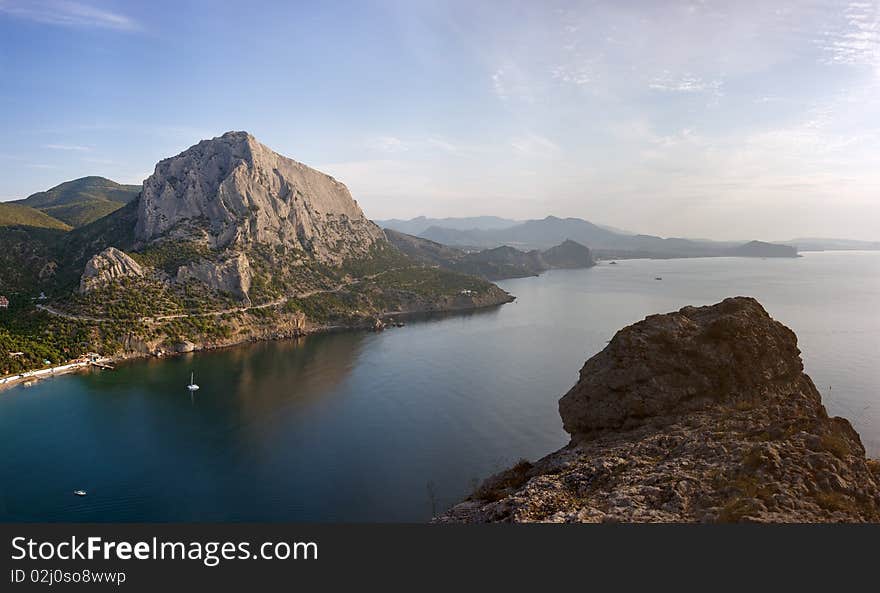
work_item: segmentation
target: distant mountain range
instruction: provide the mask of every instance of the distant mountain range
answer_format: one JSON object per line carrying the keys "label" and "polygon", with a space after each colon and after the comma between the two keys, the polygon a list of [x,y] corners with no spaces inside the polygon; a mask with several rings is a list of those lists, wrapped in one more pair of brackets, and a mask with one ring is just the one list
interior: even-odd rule
{"label": "distant mountain range", "polygon": [[535,276],[547,270],[557,268],[587,268],[595,265],[590,249],[578,243],[569,240],[544,251],[534,250],[526,252],[507,246],[502,246],[483,250],[470,252],[440,244],[433,241],[386,228],[385,233],[389,241],[402,252],[416,260],[462,273],[476,275],[491,281],[518,277]]}
{"label": "distant mountain range", "polygon": [[[525,221],[501,228],[478,228],[464,229],[433,225],[416,234],[421,237],[446,245],[475,250],[498,247],[504,245],[523,250],[546,249],[569,240],[588,246],[596,256],[604,259],[633,257],[666,258],[726,256],[783,257],[797,257],[797,249],[789,245],[775,244],[756,241],[746,242],[724,242],[678,238],[663,238],[658,236],[634,234],[598,225],[582,219],[549,216],[543,219]],[[473,219],[466,219],[469,225]],[[422,219],[422,224],[429,219]]]}
{"label": "distant mountain range", "polygon": [[431,227],[437,227],[456,230],[497,230],[504,229],[518,225],[521,221],[492,216],[463,217],[451,218],[428,218],[423,215],[409,220],[395,219],[373,221],[383,228],[388,228],[411,235],[419,235]]}
{"label": "distant mountain range", "polygon": [[780,242],[783,244],[794,246],[800,251],[853,250],[880,250],[880,241],[865,241],[844,239],[826,238],[797,238],[787,241]]}
{"label": "distant mountain range", "polygon": [[78,227],[86,225],[115,211],[136,198],[141,189],[141,185],[124,185],[99,176],[89,176],[63,183],[45,191],[36,193],[24,199],[11,202],[20,206],[31,208],[62,222],[63,226]]}
{"label": "distant mountain range", "polygon": [[663,258],[720,255],[793,256],[790,250],[778,250],[773,246],[786,246],[801,251],[849,250],[880,250],[880,241],[867,241],[846,239],[810,237],[771,242],[719,241],[698,238],[686,239],[642,235],[629,231],[576,218],[560,218],[549,216],[544,219],[521,221],[492,216],[449,218],[429,218],[422,216],[408,220],[394,219],[376,221],[380,226],[429,239],[447,245],[468,249],[483,249],[503,245],[510,245],[522,249],[541,249],[569,238],[589,245],[598,257],[638,257]]}

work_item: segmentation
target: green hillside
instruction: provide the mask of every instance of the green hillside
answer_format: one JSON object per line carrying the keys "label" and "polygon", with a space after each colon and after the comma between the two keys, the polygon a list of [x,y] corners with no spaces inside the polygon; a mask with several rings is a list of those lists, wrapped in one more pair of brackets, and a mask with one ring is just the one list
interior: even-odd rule
{"label": "green hillside", "polygon": [[74,227],[79,227],[90,223],[111,213],[135,199],[142,187],[137,185],[123,185],[102,177],[90,176],[63,183],[46,191],[37,193],[15,203],[34,208]]}
{"label": "green hillside", "polygon": [[69,230],[71,227],[67,224],[39,210],[17,203],[2,202],[0,205],[0,227],[22,226],[54,229],[63,230]]}

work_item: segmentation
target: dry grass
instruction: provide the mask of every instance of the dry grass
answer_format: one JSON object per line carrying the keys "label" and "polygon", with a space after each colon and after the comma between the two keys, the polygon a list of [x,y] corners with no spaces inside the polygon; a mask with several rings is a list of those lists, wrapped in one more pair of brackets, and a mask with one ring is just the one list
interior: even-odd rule
{"label": "dry grass", "polygon": [[489,478],[480,485],[469,498],[477,500],[483,500],[493,502],[503,499],[512,491],[526,483],[529,477],[528,473],[533,467],[532,463],[524,459],[520,459],[514,466]]}
{"label": "dry grass", "polygon": [[842,460],[845,460],[851,451],[851,447],[849,441],[841,435],[836,433],[826,434],[821,436],[820,441],[823,448]]}

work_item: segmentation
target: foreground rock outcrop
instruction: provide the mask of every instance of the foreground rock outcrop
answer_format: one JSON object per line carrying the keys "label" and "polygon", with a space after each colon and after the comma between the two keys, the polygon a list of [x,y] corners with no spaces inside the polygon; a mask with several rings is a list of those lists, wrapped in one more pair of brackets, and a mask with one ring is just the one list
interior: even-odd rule
{"label": "foreground rock outcrop", "polygon": [[846,419],[828,417],[816,387],[804,371],[794,332],[771,318],[756,300],[739,296],[709,307],[686,307],[675,313],[651,316],[618,332],[605,349],[585,363],[578,382],[560,401],[560,414],[572,443],[533,464],[525,461],[487,480],[473,495],[436,520],[440,522],[706,522],[729,521],[778,522],[880,522],[880,463],[867,459],[859,436]]}

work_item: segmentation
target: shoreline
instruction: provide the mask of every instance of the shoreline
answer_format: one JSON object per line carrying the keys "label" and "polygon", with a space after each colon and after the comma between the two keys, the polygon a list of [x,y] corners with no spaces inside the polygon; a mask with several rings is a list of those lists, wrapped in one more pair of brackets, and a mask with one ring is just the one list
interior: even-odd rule
{"label": "shoreline", "polygon": [[17,374],[0,377],[0,393],[12,387],[24,384],[31,380],[35,382],[40,380],[82,371],[91,367],[104,368],[99,365],[114,364],[125,361],[153,358],[169,358],[197,352],[231,348],[261,342],[288,340],[302,338],[311,335],[348,331],[367,331],[376,332],[385,330],[384,321],[390,319],[404,319],[433,314],[447,314],[451,315],[502,306],[515,301],[516,297],[508,294],[508,298],[502,301],[467,307],[454,307],[446,309],[407,311],[391,311],[382,313],[373,320],[373,325],[367,322],[357,325],[322,325],[299,330],[291,334],[279,333],[264,337],[251,336],[237,341],[220,344],[201,344],[188,351],[162,351],[161,354],[131,351],[109,356],[102,356],[94,360],[73,359],[62,365],[43,369],[37,369]]}
{"label": "shoreline", "polygon": [[115,361],[115,357],[102,357],[92,360],[87,360],[75,359],[58,366],[28,371],[13,375],[8,375],[0,378],[0,392],[7,388],[23,384],[27,385],[29,381],[35,382],[44,379],[76,372],[93,367],[102,368],[101,365],[106,365]]}

